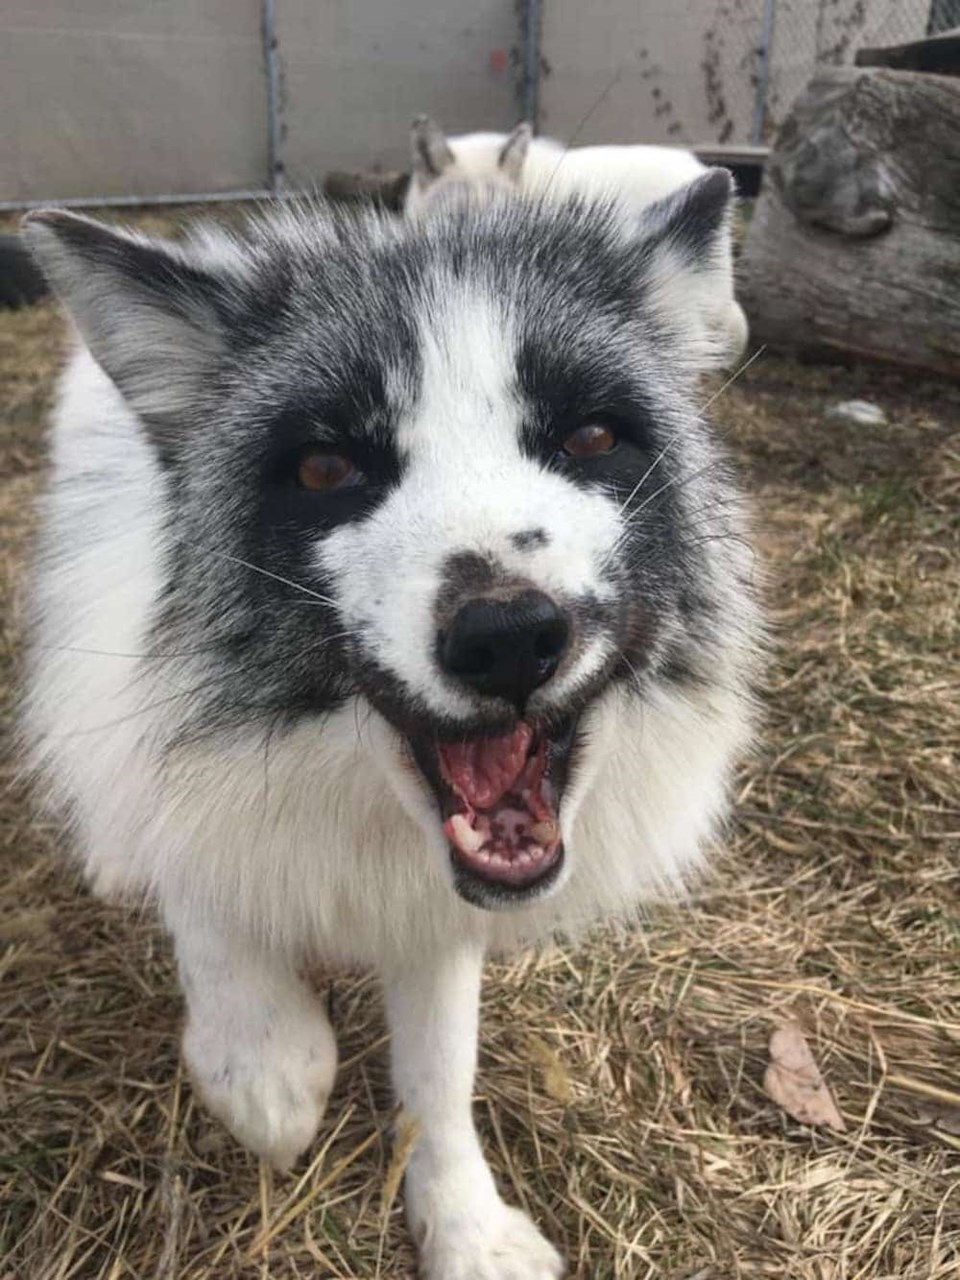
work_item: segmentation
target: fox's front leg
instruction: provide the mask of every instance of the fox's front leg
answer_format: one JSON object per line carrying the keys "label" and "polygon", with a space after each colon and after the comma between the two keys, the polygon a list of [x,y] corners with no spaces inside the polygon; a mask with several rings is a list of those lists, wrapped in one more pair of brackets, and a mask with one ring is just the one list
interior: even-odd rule
{"label": "fox's front leg", "polygon": [[558,1254],[524,1213],[502,1202],[481,1149],[473,1121],[471,1103],[476,1062],[482,954],[473,950],[427,956],[384,977],[391,1033],[394,1087],[403,1109],[418,1124],[419,1136],[406,1171],[406,1202],[409,1224],[419,1247],[421,1272],[426,1280],[556,1280],[564,1270]]}
{"label": "fox's front leg", "polygon": [[288,1168],[313,1141],[334,1083],[337,1063],[336,1041],[324,1006],[283,959],[257,949],[246,940],[225,935],[209,927],[173,923],[179,972],[188,1005],[182,1052],[196,1087],[207,1106],[242,1144],[280,1169]]}

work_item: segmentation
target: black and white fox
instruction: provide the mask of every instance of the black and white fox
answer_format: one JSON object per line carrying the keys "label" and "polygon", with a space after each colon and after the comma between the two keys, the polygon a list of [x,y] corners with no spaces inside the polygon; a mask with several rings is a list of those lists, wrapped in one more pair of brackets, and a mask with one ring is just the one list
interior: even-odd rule
{"label": "black and white fox", "polygon": [[701,410],[700,375],[721,358],[704,319],[726,293],[731,189],[727,174],[714,169],[642,211],[612,199],[538,202],[507,191],[455,202],[419,221],[291,206],[258,215],[242,233],[202,227],[174,245],[56,211],[31,215],[23,234],[74,321],[79,338],[60,387],[36,573],[24,731],[53,801],[66,811],[87,876],[98,893],[155,902],[174,941],[187,1009],[183,1053],[201,1097],[243,1144],[284,1168],[313,1142],[331,1090],[338,1056],[326,1009],[299,976],[306,961],[369,965],[383,976],[397,1099],[421,1128],[405,1177],[408,1215],[428,1280],[540,1280],[562,1274],[561,1257],[525,1214],[501,1200],[470,1116],[483,955],[632,914],[691,874],[726,810],[731,767],[751,739],[758,619],[738,491],[725,455]]}

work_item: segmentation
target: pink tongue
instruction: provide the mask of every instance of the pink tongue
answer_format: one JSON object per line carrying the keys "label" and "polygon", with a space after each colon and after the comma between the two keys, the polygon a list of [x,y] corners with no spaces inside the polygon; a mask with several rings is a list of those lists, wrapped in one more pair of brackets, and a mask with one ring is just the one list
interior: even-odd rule
{"label": "pink tongue", "polygon": [[446,782],[473,808],[490,809],[516,783],[524,769],[533,735],[532,728],[520,721],[512,733],[496,738],[485,738],[463,743],[438,744],[439,762]]}

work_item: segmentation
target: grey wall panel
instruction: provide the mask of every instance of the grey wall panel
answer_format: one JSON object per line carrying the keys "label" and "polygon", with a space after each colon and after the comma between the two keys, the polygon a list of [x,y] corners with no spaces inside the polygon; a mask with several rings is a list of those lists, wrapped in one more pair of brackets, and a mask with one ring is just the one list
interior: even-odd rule
{"label": "grey wall panel", "polygon": [[543,7],[542,52],[545,70],[540,86],[541,130],[567,140],[579,129],[578,143],[612,142],[693,143],[718,140],[725,131],[728,141],[747,141],[752,101],[749,66],[742,66],[743,54],[756,48],[763,0],[741,0],[735,5],[719,5],[701,0],[590,0],[552,0]]}
{"label": "grey wall panel", "polygon": [[425,111],[438,119],[449,133],[480,129],[509,129],[519,117],[517,88],[520,32],[516,0],[292,0],[277,0],[277,29],[281,57],[287,173],[292,184],[317,180],[327,169],[360,167],[403,168],[407,164],[409,123],[414,115]]}
{"label": "grey wall panel", "polygon": [[0,20],[0,200],[30,200],[72,196],[213,191],[264,185],[267,173],[266,91],[261,45],[259,0],[2,0]]}

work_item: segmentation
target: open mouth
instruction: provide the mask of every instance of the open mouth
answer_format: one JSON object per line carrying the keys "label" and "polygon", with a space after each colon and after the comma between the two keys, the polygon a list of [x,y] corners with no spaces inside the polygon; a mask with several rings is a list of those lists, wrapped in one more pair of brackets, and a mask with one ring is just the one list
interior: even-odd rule
{"label": "open mouth", "polygon": [[415,743],[416,759],[438,798],[459,892],[469,901],[482,906],[526,898],[541,892],[556,879],[563,861],[563,848],[559,822],[559,804],[567,773],[575,729],[572,723],[552,734],[519,720],[510,731],[500,735]]}

